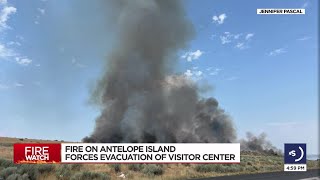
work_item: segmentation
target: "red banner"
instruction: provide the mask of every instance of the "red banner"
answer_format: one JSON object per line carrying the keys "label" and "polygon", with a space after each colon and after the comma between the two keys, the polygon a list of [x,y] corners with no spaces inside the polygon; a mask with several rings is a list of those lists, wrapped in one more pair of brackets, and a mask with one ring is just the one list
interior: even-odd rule
{"label": "red banner", "polygon": [[53,163],[57,163],[61,162],[61,144],[14,144],[14,163],[20,164],[25,163]]}

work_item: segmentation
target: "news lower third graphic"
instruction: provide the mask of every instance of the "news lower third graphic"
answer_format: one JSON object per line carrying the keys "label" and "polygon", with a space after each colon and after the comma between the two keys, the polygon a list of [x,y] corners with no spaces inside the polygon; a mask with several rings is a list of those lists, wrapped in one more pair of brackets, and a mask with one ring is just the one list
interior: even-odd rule
{"label": "news lower third graphic", "polygon": [[116,143],[62,143],[60,144],[14,144],[14,162],[18,164],[27,163],[193,163],[240,164],[240,143],[173,143],[124,143],[120,144]]}
{"label": "news lower third graphic", "polygon": [[54,163],[60,163],[61,159],[60,153],[61,149],[61,144],[55,143],[57,144],[39,144],[35,143],[29,144],[26,143],[22,144],[14,144],[14,163],[19,164],[27,163],[29,164],[33,164]]}
{"label": "news lower third graphic", "polygon": [[306,144],[304,143],[288,143],[284,144],[284,171],[307,171],[307,167],[306,162],[307,162],[306,157],[307,156],[306,149]]}

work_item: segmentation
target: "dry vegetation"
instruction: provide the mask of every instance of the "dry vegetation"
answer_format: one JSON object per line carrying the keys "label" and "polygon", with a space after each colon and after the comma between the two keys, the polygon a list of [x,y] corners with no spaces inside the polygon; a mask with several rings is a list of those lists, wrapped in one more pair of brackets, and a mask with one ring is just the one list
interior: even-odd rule
{"label": "dry vegetation", "polygon": [[[47,143],[62,142],[60,141],[37,140],[29,139],[8,138],[0,137],[0,178],[4,179],[13,180],[17,179],[22,180],[32,179],[47,180],[52,180],[59,179],[64,180],[71,179],[75,180],[94,179],[100,180],[105,179],[122,179],[118,176],[123,172],[127,179],[170,179],[181,179],[205,177],[238,174],[253,173],[277,171],[282,171],[283,167],[283,156],[272,156],[263,154],[246,152],[241,155],[241,165],[193,164],[172,164],[168,165],[142,164],[82,164],[46,164],[38,165],[30,164],[16,165],[12,163],[13,151],[13,143]],[[308,169],[315,168],[319,168],[319,161],[308,161]]]}

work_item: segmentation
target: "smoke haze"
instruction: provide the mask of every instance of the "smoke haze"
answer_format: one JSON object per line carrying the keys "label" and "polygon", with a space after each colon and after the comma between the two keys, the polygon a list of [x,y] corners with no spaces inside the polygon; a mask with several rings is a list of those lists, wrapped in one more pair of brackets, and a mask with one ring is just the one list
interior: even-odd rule
{"label": "smoke haze", "polygon": [[241,148],[242,151],[248,151],[263,152],[269,154],[281,154],[281,150],[278,149],[272,145],[270,141],[267,140],[267,135],[264,133],[259,134],[261,135],[256,136],[249,132],[247,132],[246,137],[246,139],[244,139],[240,140]]}

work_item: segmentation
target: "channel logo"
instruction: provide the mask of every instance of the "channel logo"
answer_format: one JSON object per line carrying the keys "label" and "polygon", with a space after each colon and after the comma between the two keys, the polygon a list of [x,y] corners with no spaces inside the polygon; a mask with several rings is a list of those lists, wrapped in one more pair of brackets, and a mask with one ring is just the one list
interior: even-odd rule
{"label": "channel logo", "polygon": [[61,160],[61,155],[60,157],[61,151],[61,144],[14,144],[14,163],[18,164],[25,163],[38,163],[36,164],[43,163],[59,163]]}
{"label": "channel logo", "polygon": [[285,164],[306,164],[306,144],[285,144]]}
{"label": "channel logo", "polygon": [[307,161],[306,156],[307,158],[306,145],[305,143],[287,143],[285,144],[284,145],[284,171],[306,171],[307,169],[306,163]]}

